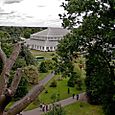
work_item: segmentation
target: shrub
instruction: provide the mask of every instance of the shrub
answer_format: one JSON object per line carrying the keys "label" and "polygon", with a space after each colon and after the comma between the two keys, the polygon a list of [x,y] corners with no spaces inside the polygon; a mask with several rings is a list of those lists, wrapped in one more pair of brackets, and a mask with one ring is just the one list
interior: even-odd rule
{"label": "shrub", "polygon": [[53,80],[50,85],[50,87],[57,87],[57,83],[56,80]]}
{"label": "shrub", "polygon": [[47,73],[48,71],[47,66],[45,62],[41,62],[39,69],[39,71],[43,73]]}
{"label": "shrub", "polygon": [[70,87],[74,87],[75,86],[75,82],[71,77],[68,81],[67,85]]}

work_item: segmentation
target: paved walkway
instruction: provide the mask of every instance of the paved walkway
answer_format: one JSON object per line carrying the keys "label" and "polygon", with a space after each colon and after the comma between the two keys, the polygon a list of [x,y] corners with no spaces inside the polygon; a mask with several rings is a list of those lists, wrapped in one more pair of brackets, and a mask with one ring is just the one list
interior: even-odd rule
{"label": "paved walkway", "polygon": [[[61,104],[62,108],[63,107],[70,104],[74,103],[78,101],[75,96],[74,100],[73,97],[71,97],[66,99],[65,99],[55,103],[57,104]],[[38,108],[28,111],[22,113],[22,115],[39,115],[43,114],[43,113],[40,108],[39,106]],[[85,95],[85,93],[81,93],[80,95],[79,93],[79,101],[86,101],[84,97]]]}
{"label": "paved walkway", "polygon": [[[38,108],[31,110],[23,112],[22,111],[22,115],[39,115],[43,114],[43,113],[40,108],[39,106]],[[76,98],[74,100],[72,97],[65,99],[55,103],[60,104],[61,104],[62,107],[73,103],[77,101]],[[47,75],[44,79],[40,81],[40,84],[45,85],[46,85],[46,83],[54,77],[54,72],[50,73],[52,74]],[[82,100],[83,102],[84,98],[84,94],[86,93],[83,93],[79,94],[79,100]]]}
{"label": "paved walkway", "polygon": [[45,84],[54,77],[54,70],[51,74],[47,75],[44,79],[39,82],[39,84],[43,85],[47,85]]}

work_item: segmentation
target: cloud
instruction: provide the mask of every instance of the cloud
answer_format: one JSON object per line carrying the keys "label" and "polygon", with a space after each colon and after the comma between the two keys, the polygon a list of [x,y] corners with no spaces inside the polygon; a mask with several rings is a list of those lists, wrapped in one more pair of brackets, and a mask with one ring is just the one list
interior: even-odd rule
{"label": "cloud", "polygon": [[12,11],[10,12],[0,12],[0,15],[7,15],[15,13]]}
{"label": "cloud", "polygon": [[[40,26],[44,27],[48,26],[50,27],[55,26],[60,26],[61,24],[61,20],[59,18],[58,14],[62,12],[63,12],[63,8],[60,8],[60,6],[63,0],[0,0],[1,5],[2,3],[0,10],[0,25],[11,26],[9,25],[20,26]],[[18,4],[13,4],[16,3]]]}
{"label": "cloud", "polygon": [[45,5],[39,5],[36,7],[45,7]]}
{"label": "cloud", "polygon": [[15,3],[19,3],[23,0],[5,0],[4,3],[5,4],[11,4]]}

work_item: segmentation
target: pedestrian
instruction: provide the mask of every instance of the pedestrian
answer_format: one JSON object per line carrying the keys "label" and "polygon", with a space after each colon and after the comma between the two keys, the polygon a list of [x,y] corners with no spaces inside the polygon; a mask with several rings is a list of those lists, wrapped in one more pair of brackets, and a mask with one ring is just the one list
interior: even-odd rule
{"label": "pedestrian", "polygon": [[42,112],[42,102],[40,105],[40,109]]}
{"label": "pedestrian", "polygon": [[48,110],[48,105],[46,105],[46,113]]}
{"label": "pedestrian", "polygon": [[72,96],[73,98],[73,100],[75,96],[74,92]]}
{"label": "pedestrian", "polygon": [[79,100],[79,94],[77,94],[76,97],[77,100]]}
{"label": "pedestrian", "polygon": [[42,111],[45,112],[45,105],[43,103],[42,107]]}
{"label": "pedestrian", "polygon": [[70,88],[68,88],[68,94],[70,94]]}

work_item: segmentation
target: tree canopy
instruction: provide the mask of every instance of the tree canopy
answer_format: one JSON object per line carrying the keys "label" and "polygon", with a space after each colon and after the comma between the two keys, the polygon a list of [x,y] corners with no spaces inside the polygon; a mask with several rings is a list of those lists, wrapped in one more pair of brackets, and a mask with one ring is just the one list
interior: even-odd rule
{"label": "tree canopy", "polygon": [[66,0],[64,1],[66,2],[62,3],[62,6],[66,12],[63,14],[59,14],[60,17],[63,21],[62,25],[67,28],[71,30],[70,35],[66,36],[64,40],[61,40],[57,50],[58,55],[64,60],[61,61],[67,65],[67,57],[69,62],[73,59],[78,52],[78,51],[85,55],[86,57],[86,89],[87,95],[89,99],[89,102],[95,104],[102,104],[104,109],[105,114],[109,115],[113,115],[115,111],[115,97],[114,99],[115,93],[115,65],[114,61],[115,57],[115,0]]}

